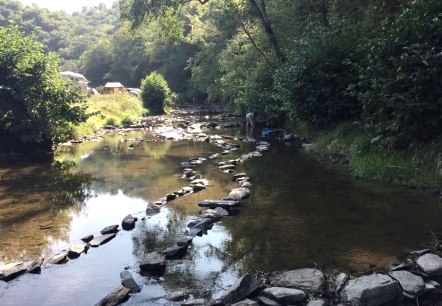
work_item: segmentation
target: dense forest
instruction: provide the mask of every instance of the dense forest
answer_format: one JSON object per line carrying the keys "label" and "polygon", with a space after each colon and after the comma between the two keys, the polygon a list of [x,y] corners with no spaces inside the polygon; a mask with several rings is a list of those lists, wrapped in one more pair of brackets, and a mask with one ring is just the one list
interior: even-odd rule
{"label": "dense forest", "polygon": [[414,143],[439,142],[442,126],[442,2],[438,0],[359,0],[355,1],[327,0],[256,0],[182,1],[120,0],[111,8],[100,5],[70,15],[63,12],[53,12],[34,6],[23,7],[18,1],[0,0],[0,26],[16,24],[27,34],[34,33],[35,37],[47,50],[57,52],[62,62],[62,69],[80,72],[90,80],[92,86],[101,86],[107,81],[122,81],[127,87],[139,87],[142,79],[152,72],[157,71],[164,76],[172,90],[178,94],[178,101],[206,104],[211,103],[222,104],[240,111],[255,110],[259,117],[294,126],[303,122],[314,128],[325,129],[347,122],[370,136],[371,142],[383,147],[403,149]]}

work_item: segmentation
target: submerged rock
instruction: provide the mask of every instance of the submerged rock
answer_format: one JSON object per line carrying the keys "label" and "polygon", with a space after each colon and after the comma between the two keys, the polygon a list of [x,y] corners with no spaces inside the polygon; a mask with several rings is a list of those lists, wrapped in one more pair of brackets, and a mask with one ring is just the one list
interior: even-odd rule
{"label": "submerged rock", "polygon": [[416,263],[424,272],[431,276],[441,276],[442,274],[442,258],[437,255],[433,254],[425,254],[417,259]]}
{"label": "submerged rock", "polygon": [[400,292],[399,284],[389,276],[381,274],[374,274],[372,275],[359,277],[349,281],[342,291],[341,296],[344,302],[354,306],[364,306],[368,305],[372,306],[384,304],[394,300]]}
{"label": "submerged rock", "polygon": [[131,290],[123,286],[119,286],[97,303],[95,306],[114,306],[120,304],[128,299]]}
{"label": "submerged rock", "polygon": [[317,293],[323,289],[325,284],[325,277],[322,271],[316,269],[304,268],[285,272],[278,274],[270,278],[270,285],[276,287],[285,287],[301,289],[306,291],[310,293]]}
{"label": "submerged rock", "polygon": [[226,304],[232,304],[243,300],[256,290],[261,287],[261,283],[257,280],[250,274],[246,274],[238,280],[222,295],[221,300]]}
{"label": "submerged rock", "polygon": [[271,287],[263,290],[263,294],[264,294],[268,297],[277,301],[280,303],[285,304],[293,304],[304,300],[308,297],[307,296],[304,291],[298,289],[279,287]]}

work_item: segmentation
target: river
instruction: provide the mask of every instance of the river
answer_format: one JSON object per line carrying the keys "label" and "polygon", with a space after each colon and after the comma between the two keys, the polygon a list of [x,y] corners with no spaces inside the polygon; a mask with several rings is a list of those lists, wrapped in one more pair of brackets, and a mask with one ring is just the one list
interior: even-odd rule
{"label": "river", "polygon": [[[0,281],[0,305],[93,305],[120,284],[120,272],[127,268],[142,287],[142,292],[133,295],[125,305],[168,305],[162,297],[166,294],[181,289],[189,289],[194,297],[216,298],[244,272],[266,272],[316,266],[327,271],[346,271],[354,273],[389,267],[410,251],[427,247],[432,243],[431,231],[442,237],[442,202],[422,192],[355,179],[314,159],[295,146],[273,141],[270,152],[241,164],[237,170],[247,172],[252,179],[253,193],[236,214],[224,219],[201,237],[195,237],[185,259],[168,261],[165,276],[160,278],[144,277],[138,273],[138,263],[147,252],[160,251],[172,246],[182,236],[187,224],[198,216],[200,199],[221,199],[236,185],[229,176],[216,170],[215,162],[235,158],[254,149],[251,143],[241,143],[240,150],[227,156],[205,161],[196,168],[210,182],[207,189],[170,202],[156,215],[146,215],[145,210],[148,202],[152,202],[186,185],[181,176],[180,163],[192,157],[206,157],[221,150],[217,146],[204,142],[182,141],[143,141],[152,137],[148,131],[115,134],[100,141],[87,142],[59,150],[56,164],[27,164],[19,163],[0,166],[0,264],[49,256],[81,242],[81,238],[90,234],[96,235],[106,226],[119,223],[129,213],[140,219],[133,231],[120,231],[114,240],[64,264],[44,266],[40,275],[25,274],[7,283]],[[217,131],[242,136],[241,130]]]}

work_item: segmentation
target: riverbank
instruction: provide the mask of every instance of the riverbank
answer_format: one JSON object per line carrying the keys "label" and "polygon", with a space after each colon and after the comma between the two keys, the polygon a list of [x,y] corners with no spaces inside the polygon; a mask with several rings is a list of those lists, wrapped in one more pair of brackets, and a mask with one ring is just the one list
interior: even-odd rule
{"label": "riverbank", "polygon": [[310,128],[305,124],[300,124],[293,129],[301,135],[307,137],[313,144],[306,148],[306,152],[347,170],[356,177],[387,182],[413,189],[429,191],[442,198],[442,141],[424,145],[411,145],[407,148],[398,149],[388,148],[382,144],[382,139],[366,133],[358,126],[347,122],[329,130],[317,130]]}

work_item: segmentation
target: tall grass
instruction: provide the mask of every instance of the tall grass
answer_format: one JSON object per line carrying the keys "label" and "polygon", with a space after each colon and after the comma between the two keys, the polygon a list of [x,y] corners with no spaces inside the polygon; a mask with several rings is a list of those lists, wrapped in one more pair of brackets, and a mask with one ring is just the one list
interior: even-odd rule
{"label": "tall grass", "polygon": [[442,187],[442,142],[435,142],[431,144],[416,146],[411,146],[406,150],[398,151],[379,146],[375,137],[368,134],[356,126],[348,123],[340,125],[333,129],[325,131],[312,131],[302,126],[302,132],[306,132],[314,141],[314,145],[309,148],[309,153],[318,154],[323,156],[330,155],[340,156],[349,160],[350,168],[354,175],[367,178],[389,181],[395,181],[410,185],[414,185],[423,183],[431,186]]}
{"label": "tall grass", "polygon": [[93,114],[86,122],[82,123],[74,128],[74,137],[79,138],[91,135],[97,132],[103,125],[112,125],[117,126],[123,123],[136,123],[139,121],[140,117],[147,113],[147,109],[143,108],[141,100],[128,94],[111,94],[107,95],[99,95],[90,97],[87,101],[88,111],[89,114]]}

